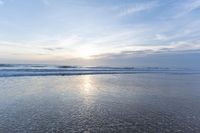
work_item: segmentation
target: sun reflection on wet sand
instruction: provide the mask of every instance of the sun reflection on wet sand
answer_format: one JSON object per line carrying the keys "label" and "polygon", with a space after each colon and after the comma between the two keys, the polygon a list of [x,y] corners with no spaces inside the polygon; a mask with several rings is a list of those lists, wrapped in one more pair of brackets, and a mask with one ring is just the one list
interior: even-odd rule
{"label": "sun reflection on wet sand", "polygon": [[85,75],[81,77],[80,82],[80,93],[82,96],[84,100],[84,103],[88,105],[89,105],[94,102],[95,96],[97,93],[96,83],[94,79],[93,79],[91,75]]}
{"label": "sun reflection on wet sand", "polygon": [[126,75],[94,75],[68,76],[26,77],[0,78],[0,133],[43,132],[142,132],[175,132],[179,131],[184,132],[200,132],[200,105],[199,97],[200,97],[199,83],[200,75],[186,75],[188,76],[157,74],[140,74]]}

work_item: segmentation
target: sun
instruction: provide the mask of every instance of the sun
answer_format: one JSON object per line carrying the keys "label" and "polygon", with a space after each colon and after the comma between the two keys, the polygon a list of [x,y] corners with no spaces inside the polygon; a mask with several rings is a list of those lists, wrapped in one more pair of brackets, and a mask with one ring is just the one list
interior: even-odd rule
{"label": "sun", "polygon": [[87,51],[81,51],[80,53],[79,51],[79,56],[84,59],[91,59],[93,54],[91,53],[93,52]]}
{"label": "sun", "polygon": [[95,55],[99,54],[98,53],[95,49],[89,48],[83,48],[79,50],[78,53],[79,57],[83,59],[93,59]]}

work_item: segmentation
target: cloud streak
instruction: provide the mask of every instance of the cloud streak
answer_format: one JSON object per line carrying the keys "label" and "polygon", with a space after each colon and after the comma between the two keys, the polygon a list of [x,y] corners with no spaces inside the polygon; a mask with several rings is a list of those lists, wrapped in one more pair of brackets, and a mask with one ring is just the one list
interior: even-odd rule
{"label": "cloud streak", "polygon": [[[114,57],[140,56],[144,55],[165,53],[198,52],[200,43],[200,28],[199,30],[200,20],[199,10],[200,4],[200,0],[163,1],[161,0],[151,1],[147,0],[141,1],[123,1],[119,0],[103,1],[104,2],[85,0],[80,2],[76,2],[72,0],[61,0],[57,1],[41,0],[35,0],[31,3],[25,0],[16,1],[14,0],[10,5],[9,0],[5,7],[6,8],[1,8],[2,12],[0,12],[1,19],[0,24],[0,51],[0,57],[11,59],[16,58],[20,59],[21,58],[29,60],[36,59],[50,59],[54,60],[58,59],[63,61],[75,59],[79,59],[83,57],[91,57],[91,59],[100,59]],[[0,0],[0,2],[6,2],[6,1]],[[26,6],[31,8],[23,8]]]}
{"label": "cloud streak", "polygon": [[187,44],[184,43],[180,44],[176,44],[165,46],[159,45],[161,46],[134,46],[130,47],[127,49],[120,49],[122,50],[116,53],[110,53],[98,55],[97,55],[93,57],[97,59],[110,58],[122,57],[126,57],[133,56],[131,57],[140,56],[145,56],[151,54],[175,54],[182,53],[180,54],[187,53],[200,53],[200,44]]}
{"label": "cloud streak", "polygon": [[156,2],[149,2],[147,3],[141,3],[130,5],[125,5],[118,7],[119,12],[118,15],[119,16],[121,17],[135,14],[136,13],[137,13],[150,10],[158,5],[157,4]]}
{"label": "cloud streak", "polygon": [[178,12],[175,16],[174,18],[178,18],[183,17],[183,16],[188,14],[193,11],[200,8],[200,0],[188,0],[185,2],[180,4],[179,7]]}

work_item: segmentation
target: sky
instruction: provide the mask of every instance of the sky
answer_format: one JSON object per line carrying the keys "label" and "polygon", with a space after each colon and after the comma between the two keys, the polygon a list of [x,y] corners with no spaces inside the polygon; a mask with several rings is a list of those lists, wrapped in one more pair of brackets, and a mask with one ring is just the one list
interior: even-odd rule
{"label": "sky", "polygon": [[185,67],[189,66],[200,67],[200,46],[200,0],[0,0],[0,63],[58,64],[77,65],[126,66],[178,66]]}

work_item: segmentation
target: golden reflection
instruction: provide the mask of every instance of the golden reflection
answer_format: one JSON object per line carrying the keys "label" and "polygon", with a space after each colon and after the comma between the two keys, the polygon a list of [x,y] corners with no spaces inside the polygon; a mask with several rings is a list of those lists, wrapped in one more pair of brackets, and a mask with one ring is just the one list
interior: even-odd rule
{"label": "golden reflection", "polygon": [[81,80],[82,90],[81,90],[84,95],[88,95],[92,94],[93,89],[91,88],[93,88],[93,84],[94,84],[92,79],[91,76],[92,75],[84,75]]}
{"label": "golden reflection", "polygon": [[94,102],[95,97],[96,93],[96,84],[94,78],[90,75],[83,75],[85,76],[81,76],[80,91],[80,92],[83,97],[85,105],[86,104],[92,104],[90,103]]}

